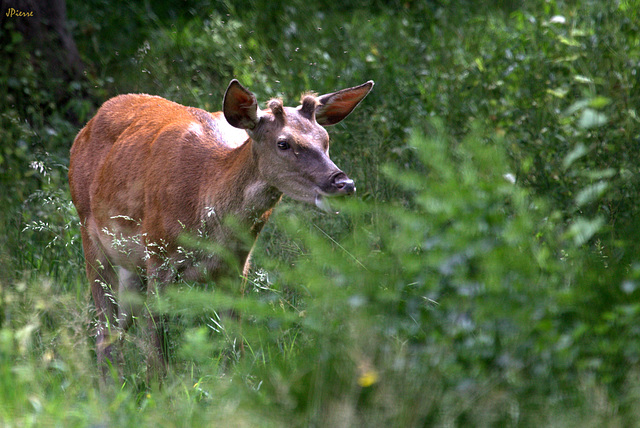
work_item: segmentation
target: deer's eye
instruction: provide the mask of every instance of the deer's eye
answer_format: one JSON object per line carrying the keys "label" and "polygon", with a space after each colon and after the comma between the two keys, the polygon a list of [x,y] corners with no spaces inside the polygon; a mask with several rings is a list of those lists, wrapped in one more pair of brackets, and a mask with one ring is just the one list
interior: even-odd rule
{"label": "deer's eye", "polygon": [[290,148],[290,144],[285,140],[279,140],[277,143],[277,147],[281,150],[287,150]]}

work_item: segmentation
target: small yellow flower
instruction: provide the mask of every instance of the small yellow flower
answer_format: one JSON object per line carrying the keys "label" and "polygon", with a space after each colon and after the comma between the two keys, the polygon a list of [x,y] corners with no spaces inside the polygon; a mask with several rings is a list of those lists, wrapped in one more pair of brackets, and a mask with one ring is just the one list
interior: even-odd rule
{"label": "small yellow flower", "polygon": [[370,370],[363,371],[360,375],[358,379],[358,384],[362,387],[369,387],[378,382],[378,378],[379,378],[377,371],[376,371],[372,369],[368,369]]}
{"label": "small yellow flower", "polygon": [[46,350],[42,357],[42,360],[43,358],[44,362],[49,363],[53,361],[54,359],[54,353],[50,350]]}

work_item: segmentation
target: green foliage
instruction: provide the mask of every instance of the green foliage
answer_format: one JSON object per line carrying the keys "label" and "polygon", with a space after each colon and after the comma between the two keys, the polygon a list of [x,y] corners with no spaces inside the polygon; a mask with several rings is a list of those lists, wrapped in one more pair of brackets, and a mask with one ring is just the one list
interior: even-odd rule
{"label": "green foliage", "polygon": [[[144,3],[92,1],[67,3],[72,31],[88,67],[85,82],[52,81],[38,65],[41,53],[25,50],[19,33],[3,34],[0,92],[9,94],[0,110],[0,360],[0,421],[6,425],[72,425],[409,426],[634,424],[638,413],[640,259],[638,253],[638,90],[640,51],[637,2],[462,2],[373,2],[365,8],[358,2],[273,2],[269,1]],[[252,89],[262,102],[276,95],[293,105],[303,90],[327,92],[374,79],[377,86],[345,123],[331,128],[333,160],[358,182],[358,197],[338,202],[341,214],[329,215],[284,199],[259,239],[246,295],[240,296],[240,279],[200,287],[180,282],[155,304],[167,315],[172,362],[162,390],[147,385],[139,330],[126,333],[124,384],[99,390],[91,338],[94,315],[83,267],[77,220],[66,187],[68,150],[76,132],[102,100],[121,92],[148,92],[213,111],[219,110],[223,91],[233,76]]]}
{"label": "green foliage", "polygon": [[[527,339],[533,332],[535,317],[547,304],[545,294],[553,285],[551,272],[542,273],[540,264],[549,270],[559,269],[550,259],[550,250],[543,239],[531,240],[540,228],[541,215],[530,211],[533,204],[524,191],[503,179],[501,171],[508,166],[499,142],[485,139],[480,130],[475,130],[458,144],[452,144],[438,123],[431,139],[415,134],[408,143],[429,172],[426,176],[388,166],[387,175],[412,195],[410,205],[384,204],[373,221],[370,216],[372,204],[348,203],[342,208],[354,221],[350,235],[337,244],[321,230],[307,231],[302,217],[289,217],[278,226],[303,239],[304,256],[290,269],[283,269],[279,282],[305,291],[305,303],[296,350],[318,365],[309,376],[302,376],[305,368],[287,366],[287,371],[303,371],[294,384],[264,383],[268,396],[276,396],[277,390],[294,391],[293,407],[304,411],[302,418],[318,424],[343,418],[348,426],[410,426],[471,418],[476,409],[450,405],[457,400],[464,401],[490,387],[504,397],[485,410],[497,417],[493,422],[518,422],[518,418],[503,408],[505,401],[524,408],[528,406],[517,394],[527,383],[526,371],[532,367],[534,340]],[[317,391],[316,402],[307,403],[306,391]]]}

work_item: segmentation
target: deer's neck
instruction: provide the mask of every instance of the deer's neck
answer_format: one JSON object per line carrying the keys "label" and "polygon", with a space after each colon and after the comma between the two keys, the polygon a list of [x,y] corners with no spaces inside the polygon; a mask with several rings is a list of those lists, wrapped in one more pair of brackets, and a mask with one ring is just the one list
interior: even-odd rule
{"label": "deer's neck", "polygon": [[260,175],[252,146],[254,142],[250,137],[245,143],[238,147],[229,150],[221,156],[211,158],[206,171],[211,180],[205,180],[206,184],[204,191],[204,204],[202,208],[205,221],[223,223],[232,217],[232,221],[247,225],[257,234],[268,217],[271,210],[281,198],[282,193],[263,179]]}

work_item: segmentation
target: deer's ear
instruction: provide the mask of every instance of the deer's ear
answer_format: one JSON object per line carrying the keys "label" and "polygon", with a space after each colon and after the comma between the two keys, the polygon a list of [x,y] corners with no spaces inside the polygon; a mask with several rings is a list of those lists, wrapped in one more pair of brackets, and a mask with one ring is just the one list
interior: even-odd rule
{"label": "deer's ear", "polygon": [[253,129],[257,124],[259,120],[258,104],[255,95],[247,89],[242,86],[235,78],[230,83],[226,91],[223,102],[223,113],[228,123],[237,128],[246,129]]}
{"label": "deer's ear", "polygon": [[345,89],[318,97],[318,105],[316,109],[315,115],[317,123],[324,126],[338,123],[351,113],[356,106],[362,101],[371,90],[375,83],[371,80],[363,84],[355,87]]}

